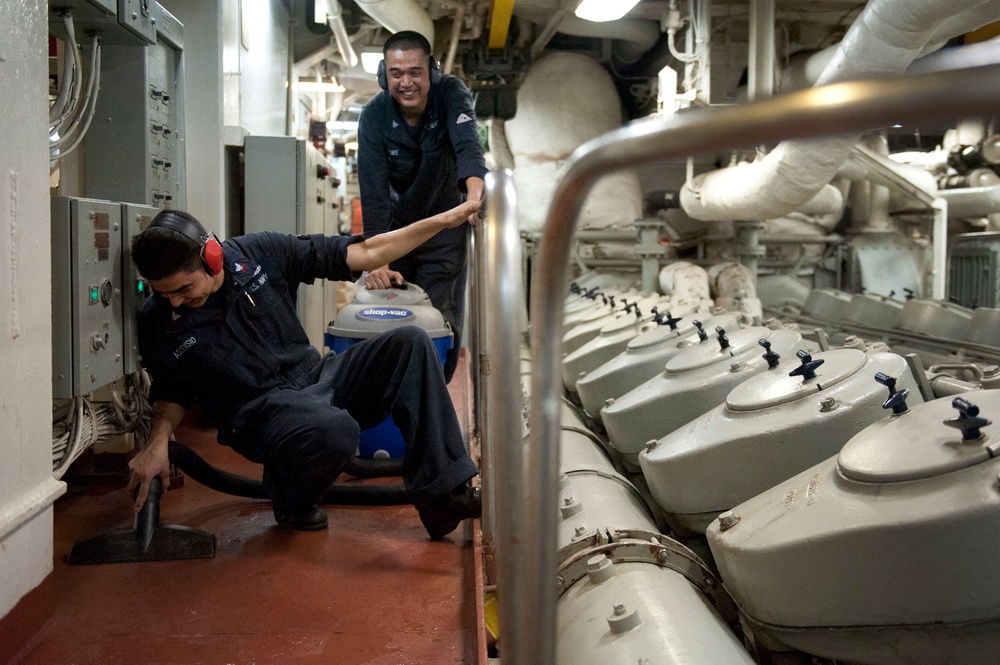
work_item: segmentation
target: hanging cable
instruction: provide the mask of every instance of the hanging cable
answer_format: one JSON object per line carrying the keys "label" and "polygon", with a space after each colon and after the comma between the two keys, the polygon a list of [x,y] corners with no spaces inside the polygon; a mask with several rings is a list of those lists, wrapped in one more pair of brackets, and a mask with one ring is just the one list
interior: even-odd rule
{"label": "hanging cable", "polygon": [[131,433],[142,443],[148,438],[151,411],[147,399],[150,382],[144,370],[124,378],[125,393],[121,394],[116,386],[111,386],[111,401],[94,404],[86,395],[71,399],[67,413],[62,420],[56,419],[54,423],[53,446],[53,474],[57,479],[62,477],[71,465],[85,450],[96,444],[111,441]]}
{"label": "hanging cable", "polygon": [[[59,106],[57,113],[50,113],[50,134],[59,130],[67,117],[75,110],[82,84],[82,64],[77,43],[75,37],[75,29],[71,12],[67,12],[63,15],[64,25],[67,32],[66,47],[64,51],[64,81],[60,81],[62,100],[61,104],[58,96],[56,101]],[[70,72],[67,80],[66,69]],[[64,90],[66,94],[62,95]]]}
{"label": "hanging cable", "polygon": [[87,132],[95,114],[98,95],[100,89],[101,67],[101,52],[99,38],[95,35],[92,59],[91,76],[88,85],[88,90],[82,110],[83,124],[72,143],[66,148],[61,147],[68,138],[74,132],[76,125],[71,125],[65,136],[54,142],[50,149],[50,154],[55,157],[53,151],[59,150],[59,157],[69,154],[81,143]]}

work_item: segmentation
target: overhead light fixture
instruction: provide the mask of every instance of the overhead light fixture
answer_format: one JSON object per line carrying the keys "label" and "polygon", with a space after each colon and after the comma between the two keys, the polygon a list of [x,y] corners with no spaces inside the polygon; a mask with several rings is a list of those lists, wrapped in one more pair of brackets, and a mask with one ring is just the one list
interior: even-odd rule
{"label": "overhead light fixture", "polygon": [[362,67],[368,73],[374,75],[378,72],[379,63],[383,60],[383,54],[381,49],[366,49],[360,54]]}
{"label": "overhead light fixture", "polygon": [[576,9],[575,14],[577,17],[594,22],[606,22],[620,19],[632,9],[638,2],[638,0],[583,0]]}

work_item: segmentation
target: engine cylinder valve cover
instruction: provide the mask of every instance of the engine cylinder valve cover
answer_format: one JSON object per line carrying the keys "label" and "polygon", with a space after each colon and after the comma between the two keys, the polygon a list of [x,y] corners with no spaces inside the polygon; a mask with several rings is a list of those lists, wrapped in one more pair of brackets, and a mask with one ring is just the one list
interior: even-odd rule
{"label": "engine cylinder valve cover", "polygon": [[707,530],[709,544],[723,579],[753,632],[806,653],[839,661],[891,665],[992,665],[1000,652],[1000,572],[995,564],[1000,546],[1000,423],[1000,390],[979,390],[915,405],[875,422],[849,440],[838,455],[814,466],[733,508],[740,521],[723,531],[716,520]]}

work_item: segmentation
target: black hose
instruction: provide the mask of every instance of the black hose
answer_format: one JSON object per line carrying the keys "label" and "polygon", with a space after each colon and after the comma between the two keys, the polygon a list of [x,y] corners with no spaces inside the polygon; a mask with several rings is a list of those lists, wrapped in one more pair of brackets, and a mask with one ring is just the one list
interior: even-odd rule
{"label": "black hose", "polygon": [[[172,440],[169,444],[169,460],[194,480],[210,488],[224,493],[249,498],[270,499],[261,481],[231,473],[212,466],[188,447]],[[412,503],[403,485],[369,485],[335,484],[322,498],[322,503],[340,505],[402,505]]]}
{"label": "black hose", "polygon": [[400,458],[395,458],[377,459],[354,457],[348,463],[344,470],[344,472],[357,478],[377,478],[402,475],[403,460]]}

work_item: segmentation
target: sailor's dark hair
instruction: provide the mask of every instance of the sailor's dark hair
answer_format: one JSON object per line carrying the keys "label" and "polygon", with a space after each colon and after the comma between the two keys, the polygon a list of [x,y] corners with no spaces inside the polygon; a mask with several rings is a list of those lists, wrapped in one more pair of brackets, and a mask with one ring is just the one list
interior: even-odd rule
{"label": "sailor's dark hair", "polygon": [[140,274],[146,279],[157,280],[170,276],[180,271],[193,272],[202,269],[201,249],[202,245],[183,229],[175,227],[180,223],[191,225],[192,233],[196,231],[207,234],[200,222],[188,213],[174,210],[165,210],[158,214],[146,229],[131,239],[131,258]]}
{"label": "sailor's dark hair", "polygon": [[432,48],[428,39],[421,34],[415,31],[405,30],[396,33],[390,36],[383,45],[383,57],[391,50],[401,50],[405,51],[418,49],[421,50],[428,56],[432,56]]}

